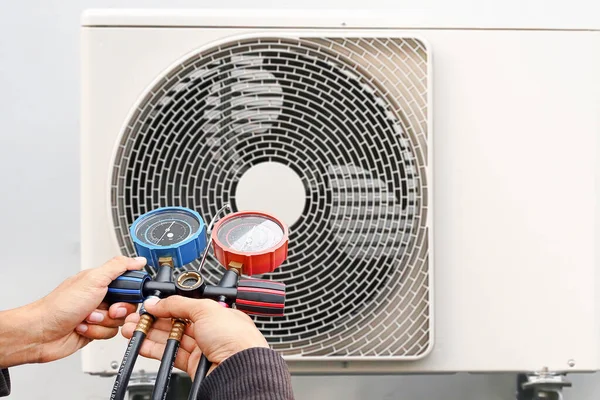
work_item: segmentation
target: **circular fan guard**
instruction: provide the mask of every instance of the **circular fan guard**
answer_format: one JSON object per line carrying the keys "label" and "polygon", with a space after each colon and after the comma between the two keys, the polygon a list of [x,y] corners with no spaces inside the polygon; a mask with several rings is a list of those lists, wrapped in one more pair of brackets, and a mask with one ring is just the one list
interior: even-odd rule
{"label": "circular fan guard", "polygon": [[[418,40],[357,40],[264,38],[227,43],[188,58],[170,72],[148,92],[124,130],[113,169],[112,212],[118,241],[124,254],[135,254],[127,229],[138,215],[161,206],[184,206],[199,211],[207,221],[228,201],[237,211],[236,188],[240,178],[250,167],[263,162],[283,163],[295,171],[304,183],[306,200],[302,216],[290,229],[289,256],[283,267],[266,277],[287,283],[286,317],[282,318],[256,317],[256,323],[274,348],[285,354],[358,356],[371,355],[402,356],[420,355],[428,345],[429,316],[427,238],[426,111],[418,100],[425,92],[422,64],[408,67],[417,79],[402,78],[399,96],[386,89],[390,84],[372,75],[368,69],[377,67],[365,55],[373,48],[387,48],[389,54],[414,54],[413,58],[424,57]],[[207,279],[215,284],[223,271],[211,254],[204,268]]]}

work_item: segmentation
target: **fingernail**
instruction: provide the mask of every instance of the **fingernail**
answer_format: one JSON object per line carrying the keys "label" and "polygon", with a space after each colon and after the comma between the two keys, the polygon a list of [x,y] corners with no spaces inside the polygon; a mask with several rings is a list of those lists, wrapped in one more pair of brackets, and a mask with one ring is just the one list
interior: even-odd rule
{"label": "fingernail", "polygon": [[81,333],[85,333],[88,329],[88,326],[84,324],[79,324],[76,328],[77,331]]}
{"label": "fingernail", "polygon": [[90,322],[99,322],[103,321],[104,317],[105,316],[101,313],[97,312],[92,312],[87,319]]}
{"label": "fingernail", "polygon": [[158,303],[159,299],[157,298],[151,298],[147,300],[146,300],[144,304],[146,306],[150,305],[151,306],[152,306]]}
{"label": "fingernail", "polygon": [[140,263],[144,263],[144,266],[147,262],[147,261],[145,257],[135,257],[134,259],[135,261]]}
{"label": "fingernail", "polygon": [[127,314],[127,309],[120,307],[115,312],[115,318],[122,318],[126,316]]}

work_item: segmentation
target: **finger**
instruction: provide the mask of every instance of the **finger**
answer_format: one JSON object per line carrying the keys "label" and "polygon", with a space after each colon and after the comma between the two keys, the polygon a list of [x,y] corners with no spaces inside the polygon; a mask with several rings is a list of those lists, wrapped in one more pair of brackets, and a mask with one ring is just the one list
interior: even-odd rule
{"label": "finger", "polygon": [[213,363],[209,369],[207,373],[207,377],[211,373],[217,368],[219,364],[215,364]]}
{"label": "finger", "polygon": [[[136,328],[140,318],[139,314],[135,313],[130,315],[125,319],[125,323],[122,327],[121,331],[123,335],[127,338],[131,338],[132,334]],[[171,328],[166,328],[167,324],[170,324],[170,320],[165,320],[160,319],[153,322],[152,327],[156,328],[158,323],[158,327],[164,327],[165,330]],[[167,321],[163,323],[162,321]]]}
{"label": "finger", "polygon": [[[184,371],[186,371],[193,376],[197,367],[198,362],[201,356],[201,352],[196,343],[190,338],[184,335],[185,341],[182,343],[177,356],[175,367]],[[161,340],[157,341],[152,339],[157,335],[153,334],[146,336],[139,353],[148,358],[153,358],[158,360],[162,359],[165,347],[165,341]],[[129,340],[135,331],[136,324],[131,322],[125,324],[121,330],[122,335]],[[188,346],[191,342],[193,347]],[[190,366],[189,362],[193,363]]]}
{"label": "finger", "polygon": [[98,339],[96,340],[105,339],[109,339],[115,336],[118,332],[118,328],[112,328],[84,323],[77,326],[76,330],[80,335],[90,339]]}
{"label": "finger", "polygon": [[159,300],[155,298],[149,299],[144,303],[146,310],[153,315],[159,318],[179,318],[188,319],[195,322],[204,316],[214,312],[218,312],[224,310],[217,302],[207,299],[192,299],[179,296],[171,296],[167,298]]}
{"label": "finger", "polygon": [[[150,340],[161,343],[166,343],[169,338],[170,333],[171,329],[170,324],[169,327],[161,326],[157,328],[153,328],[148,332],[147,336]],[[187,334],[184,333],[180,341],[181,348],[185,349],[189,352],[193,351],[194,348],[198,347],[197,343],[193,335]]]}
{"label": "finger", "polygon": [[[153,323],[152,327],[164,330],[169,330],[172,324],[171,319],[160,318]],[[140,314],[134,313],[127,316],[125,320],[125,325],[133,324],[134,328],[140,320]],[[185,328],[184,333],[194,338],[194,330],[193,328],[194,324],[192,323]]]}
{"label": "finger", "polygon": [[121,326],[125,323],[125,318],[115,319],[111,318],[108,314],[108,311],[104,310],[99,310],[97,309],[86,317],[86,322],[89,324],[97,325],[106,327],[117,328]]}
{"label": "finger", "polygon": [[[136,329],[139,318],[139,314],[137,317],[132,314],[126,319],[125,323],[122,328],[123,335],[129,338],[133,335],[133,331]],[[162,330],[166,332],[170,332],[171,326],[172,324],[170,319],[159,319],[152,324],[151,328],[155,330]]]}
{"label": "finger", "polygon": [[[195,372],[196,366],[200,357],[200,353],[199,349],[192,353],[181,347],[178,351],[174,364],[175,368],[185,371],[192,377]],[[140,349],[140,354],[145,357],[157,360],[161,360],[165,350],[165,343],[157,342],[147,339],[143,343]],[[189,365],[191,368],[187,369]]]}
{"label": "finger", "polygon": [[[160,318],[156,320],[155,320],[153,324],[151,325],[151,329],[156,330],[167,332],[167,333],[171,331],[173,323],[173,320],[168,318]],[[185,327],[184,334],[191,336],[193,336],[193,324],[191,324]]]}
{"label": "finger", "polygon": [[139,322],[140,316],[138,313],[133,313],[129,315],[128,315],[125,320],[126,323],[135,323]]}
{"label": "finger", "polygon": [[[169,337],[172,327],[172,323],[170,319],[159,319],[153,324],[146,337],[147,339],[161,343],[166,343]],[[181,347],[191,352],[197,345],[193,335],[193,327],[188,325],[182,336],[181,343]],[[127,323],[121,328],[122,335],[130,339],[137,325],[136,323]]]}
{"label": "finger", "polygon": [[131,323],[127,322],[122,326],[121,331],[121,335],[128,339],[130,339],[131,338],[136,327],[136,323]]}
{"label": "finger", "polygon": [[[163,331],[168,333],[171,331],[173,323],[171,319],[164,318],[160,318],[153,323],[151,327],[154,330],[158,330]],[[193,338],[194,337],[193,324],[190,324],[185,327],[184,331],[184,335],[187,335]]]}
{"label": "finger", "polygon": [[[172,324],[171,319],[157,319],[152,323],[151,327],[155,329],[159,329],[167,331],[170,331]],[[125,321],[126,325],[131,325],[136,326],[140,319],[139,314],[132,314],[127,317]],[[188,328],[190,327],[185,327]]]}
{"label": "finger", "polygon": [[[171,322],[168,320],[159,320],[150,330],[146,336],[146,339],[159,343],[166,343],[169,338],[169,334],[171,331]],[[181,348],[191,352],[198,346],[193,335],[193,329],[188,328],[181,338]],[[126,322],[121,329],[121,335],[127,339],[131,339],[138,323],[130,322]]]}
{"label": "finger", "polygon": [[129,270],[141,270],[146,264],[147,260],[143,257],[130,258],[122,256],[118,256],[113,258],[102,266],[90,270],[90,274],[94,277],[102,280],[102,283],[107,286],[120,275]]}
{"label": "finger", "polygon": [[137,304],[123,303],[116,303],[112,305],[108,310],[108,314],[111,318],[116,319],[123,319],[129,315],[136,312],[137,308]]}

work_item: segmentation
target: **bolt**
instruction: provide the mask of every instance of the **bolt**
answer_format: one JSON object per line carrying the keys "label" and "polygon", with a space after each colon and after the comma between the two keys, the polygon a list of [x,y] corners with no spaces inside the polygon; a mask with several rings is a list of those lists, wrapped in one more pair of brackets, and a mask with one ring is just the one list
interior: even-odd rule
{"label": "bolt", "polygon": [[574,367],[575,365],[575,360],[571,359],[569,359],[568,362],[569,367]]}
{"label": "bolt", "polygon": [[110,366],[111,366],[112,369],[117,369],[118,367],[118,362],[116,361],[112,361]]}

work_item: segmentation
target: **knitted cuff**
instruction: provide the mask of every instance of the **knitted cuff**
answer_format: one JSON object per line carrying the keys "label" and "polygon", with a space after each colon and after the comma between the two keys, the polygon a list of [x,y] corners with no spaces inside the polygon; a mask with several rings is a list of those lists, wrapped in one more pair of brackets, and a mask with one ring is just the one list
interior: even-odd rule
{"label": "knitted cuff", "polygon": [[251,348],[235,354],[227,359],[205,378],[201,385],[200,392],[200,400],[222,400],[237,399],[260,400],[293,400],[293,394],[290,375],[286,363],[278,353],[268,348]]}
{"label": "knitted cuff", "polygon": [[0,397],[2,397],[10,395],[11,391],[11,386],[10,377],[8,369],[2,369],[0,372]]}

